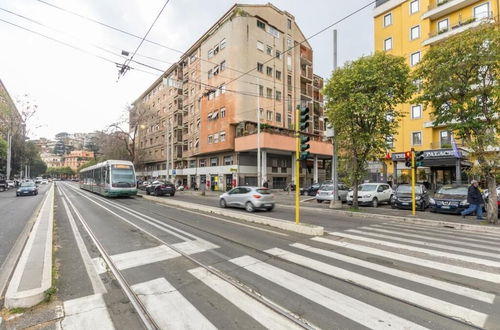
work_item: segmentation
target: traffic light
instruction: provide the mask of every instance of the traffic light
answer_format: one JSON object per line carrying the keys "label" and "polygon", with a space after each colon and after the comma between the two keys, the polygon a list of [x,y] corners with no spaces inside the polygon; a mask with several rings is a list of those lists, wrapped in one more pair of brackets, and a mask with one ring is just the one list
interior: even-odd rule
{"label": "traffic light", "polygon": [[302,131],[308,128],[309,124],[309,117],[310,119],[309,112],[310,112],[309,107],[305,107],[300,109],[300,121],[299,130]]}
{"label": "traffic light", "polygon": [[309,158],[310,153],[308,150],[310,147],[311,146],[307,143],[310,141],[310,137],[308,136],[300,136],[300,160],[305,160]]}
{"label": "traffic light", "polygon": [[411,151],[407,151],[406,153],[405,151],[405,163],[406,167],[410,167],[411,169],[412,165],[412,153]]}
{"label": "traffic light", "polygon": [[422,151],[416,151],[415,154],[415,168],[422,167],[424,163],[423,164],[424,156],[424,152]]}

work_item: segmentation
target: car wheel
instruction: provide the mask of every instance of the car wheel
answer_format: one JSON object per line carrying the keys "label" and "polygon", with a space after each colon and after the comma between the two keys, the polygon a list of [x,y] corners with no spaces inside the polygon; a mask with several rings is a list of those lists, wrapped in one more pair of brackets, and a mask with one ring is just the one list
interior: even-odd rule
{"label": "car wheel", "polygon": [[225,199],[220,199],[219,204],[221,208],[226,208],[227,206]]}
{"label": "car wheel", "polygon": [[150,191],[146,189],[146,195],[150,195]]}
{"label": "car wheel", "polygon": [[272,211],[274,209],[274,205],[265,209],[268,211]]}
{"label": "car wheel", "polygon": [[396,209],[396,204],[392,203],[390,203],[392,209]]}
{"label": "car wheel", "polygon": [[175,195],[175,193],[172,193],[171,192],[170,197],[174,197]]}
{"label": "car wheel", "polygon": [[156,196],[160,196],[161,194],[161,193],[160,189],[156,188],[158,189],[155,189],[155,194]]}
{"label": "car wheel", "polygon": [[253,204],[251,202],[247,202],[245,205],[245,210],[248,212],[253,212],[255,210]]}
{"label": "car wheel", "polygon": [[324,201],[317,199],[317,203],[322,203]]}
{"label": "car wheel", "polygon": [[375,208],[379,207],[378,206],[378,200],[377,198],[373,198],[372,202],[372,206]]}

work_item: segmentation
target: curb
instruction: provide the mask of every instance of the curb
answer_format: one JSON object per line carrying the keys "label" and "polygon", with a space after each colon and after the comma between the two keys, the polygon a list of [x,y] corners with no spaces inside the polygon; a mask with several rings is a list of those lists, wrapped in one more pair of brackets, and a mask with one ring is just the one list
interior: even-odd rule
{"label": "curb", "polygon": [[[52,238],[55,192],[53,185],[47,193],[47,194],[25,246],[8,287],[5,297],[5,307],[10,308],[17,308],[15,307],[28,308],[34,306],[43,300],[45,291],[51,287],[52,283]],[[40,277],[40,287],[32,287],[32,283],[23,283],[27,280],[33,280],[33,276]],[[39,258],[43,259],[42,265],[33,265]],[[36,253],[41,251],[43,255],[32,257],[32,253]],[[35,275],[29,276],[25,276],[25,272],[35,272]],[[28,285],[26,289],[20,289],[23,285]]]}
{"label": "curb", "polygon": [[250,222],[266,225],[284,230],[290,231],[313,236],[322,236],[324,233],[324,228],[320,226],[305,224],[298,224],[285,220],[271,218],[231,211],[225,209],[187,202],[170,200],[151,196],[143,195],[142,198],[171,206],[175,206],[183,208],[216,214]]}

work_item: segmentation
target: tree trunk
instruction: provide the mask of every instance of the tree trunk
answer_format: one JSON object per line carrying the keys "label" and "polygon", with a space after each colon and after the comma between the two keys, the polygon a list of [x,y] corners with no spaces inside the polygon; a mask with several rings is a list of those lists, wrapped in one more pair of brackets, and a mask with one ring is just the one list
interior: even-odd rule
{"label": "tree trunk", "polygon": [[358,202],[358,185],[359,183],[357,178],[356,177],[353,181],[354,185],[353,190],[353,203],[352,207],[357,209],[359,207]]}
{"label": "tree trunk", "polygon": [[496,189],[496,179],[494,175],[490,175],[486,177],[486,178],[488,189],[489,194],[487,204],[486,211],[487,209],[487,219],[489,223],[496,224],[498,223],[498,206],[497,201],[498,199]]}

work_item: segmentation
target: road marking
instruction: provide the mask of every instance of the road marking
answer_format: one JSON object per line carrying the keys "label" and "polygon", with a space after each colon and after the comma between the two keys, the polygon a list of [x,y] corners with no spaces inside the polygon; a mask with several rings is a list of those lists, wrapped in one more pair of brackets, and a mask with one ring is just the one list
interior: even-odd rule
{"label": "road marking", "polygon": [[207,329],[216,329],[214,325],[207,319],[174,287],[164,278],[159,278],[146,282],[137,284],[132,286],[133,291],[137,294],[156,323],[162,329]]}
{"label": "road marking", "polygon": [[290,329],[304,329],[295,323],[261,303],[258,302],[227,282],[214,275],[202,267],[189,270],[190,273],[206,285],[253,318],[265,327],[269,329],[281,329],[285,330]]}
{"label": "road marking", "polygon": [[379,256],[425,267],[435,269],[441,271],[453,273],[494,283],[500,283],[500,275],[453,265],[419,258],[380,249],[370,247],[358,244],[332,240],[321,237],[315,237],[310,239],[312,240],[327,244],[345,248],[361,252]]}
{"label": "road marking", "polygon": [[[476,236],[480,239],[485,238],[496,240],[500,238],[500,233],[498,234],[493,233],[489,232],[475,231],[467,231],[463,229],[456,229],[444,227],[440,227],[418,224],[411,224],[412,227],[421,229],[426,231],[437,232],[444,233],[442,232],[447,232],[453,235],[466,235],[471,237]],[[381,224],[392,225],[392,224],[396,225],[400,225],[402,224],[391,222],[385,222]],[[461,224],[456,224],[459,225]]]}
{"label": "road marking", "polygon": [[421,252],[430,255],[469,262],[479,264],[500,268],[500,262],[483,259],[451,253],[439,251],[407,245],[396,243],[389,242],[381,240],[370,238],[365,237],[357,235],[353,235],[340,232],[334,232],[329,234],[336,236],[366,242],[373,243],[390,247],[408,250],[412,251]]}
{"label": "road marking", "polygon": [[397,269],[392,268],[352,257],[340,254],[332,251],[320,249],[299,243],[295,243],[290,245],[290,246],[310,252],[322,255],[327,257],[373,270],[418,283],[433,287],[459,295],[487,303],[492,304],[495,299],[496,295],[477,290],[443,281]]}
{"label": "road marking", "polygon": [[115,255],[110,256],[110,257],[115,265],[119,270],[122,270],[145,265],[166,260],[181,256],[181,255],[165,245],[160,245],[155,247],[123,253]]}
{"label": "road marking", "polygon": [[95,266],[91,259],[85,244],[82,238],[77,226],[74,218],[71,212],[65,199],[62,199],[63,204],[72,230],[75,238],[76,243],[84,264],[86,271],[91,282],[94,294],[99,294],[106,293],[107,291],[99,275],[96,270]]}
{"label": "road marking", "polygon": [[[484,245],[475,244],[460,242],[456,240],[451,240],[434,238],[434,239],[428,236],[418,235],[374,228],[364,227],[362,229],[365,231],[357,230],[346,230],[350,233],[364,234],[376,237],[385,238],[403,242],[417,244],[449,250],[485,256],[495,258],[500,258],[500,256],[498,253],[499,248],[489,248]],[[497,253],[492,253],[483,251],[479,251],[448,245],[425,242],[420,240],[414,240],[398,237],[393,236],[395,235],[400,235],[427,240],[432,240],[447,243],[454,244],[458,244],[488,250],[492,250]],[[392,235],[379,234],[378,232],[391,234]]]}
{"label": "road marking", "polygon": [[219,248],[220,247],[216,245],[204,240],[201,241],[197,240],[193,240],[195,241],[190,241],[173,244],[172,245],[173,247],[186,254],[190,255],[192,254],[204,252],[208,250]]}
{"label": "road marking", "polygon": [[270,254],[320,272],[349,282],[354,283],[383,294],[418,306],[432,310],[443,315],[475,325],[479,327],[483,327],[488,315],[426,295],[394,285],[360,274],[350,271],[322,262],[290,252],[277,248],[274,248],[264,251]]}
{"label": "road marking", "polygon": [[112,321],[110,317],[104,300],[101,294],[97,294],[67,301],[64,302],[64,306],[65,316],[61,323],[61,327],[65,330],[92,329],[106,330],[107,329],[114,329]]}
{"label": "road marking", "polygon": [[92,259],[92,262],[97,273],[100,275],[107,272],[107,266],[103,258],[99,257],[97,257]]}
{"label": "road marking", "polygon": [[229,261],[247,270],[308,299],[345,317],[366,327],[373,329],[426,329],[419,325],[360,301],[340,293],[314,282],[271,265],[249,256],[243,256]]}

